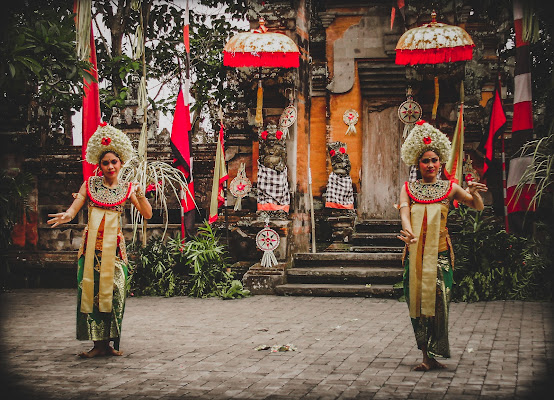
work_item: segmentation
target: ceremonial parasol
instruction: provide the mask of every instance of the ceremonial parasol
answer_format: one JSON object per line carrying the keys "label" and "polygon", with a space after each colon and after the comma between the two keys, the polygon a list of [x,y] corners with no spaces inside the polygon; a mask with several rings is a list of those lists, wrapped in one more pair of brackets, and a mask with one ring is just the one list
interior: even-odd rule
{"label": "ceremonial parasol", "polygon": [[[224,66],[239,67],[256,67],[295,68],[299,67],[299,57],[300,53],[298,47],[293,40],[284,34],[276,32],[268,32],[264,18],[259,18],[260,28],[247,32],[242,32],[235,35],[226,43],[223,51],[224,55],[223,62]],[[262,82],[260,78],[258,85],[256,117],[255,120],[259,127],[263,125],[262,109],[263,103],[263,93]]]}
{"label": "ceremonial parasol", "polygon": [[[461,27],[440,23],[436,21],[436,13],[434,10],[431,15],[431,22],[407,31],[401,36],[396,45],[396,58],[395,63],[401,65],[416,65],[431,64],[433,65],[471,60],[473,48],[475,45],[469,34]],[[434,79],[435,89],[435,99],[432,111],[432,119],[435,120],[438,106],[439,92],[439,87],[438,78],[436,75]]]}
{"label": "ceremonial parasol", "polygon": [[436,22],[436,11],[431,13],[432,21],[419,27],[414,28],[407,31],[401,36],[396,45],[396,64],[403,65],[432,64],[437,64],[471,60],[474,43],[470,36],[463,28],[442,23]]}
{"label": "ceremonial parasol", "polygon": [[295,68],[299,67],[299,50],[294,41],[284,34],[275,32],[268,32],[264,18],[259,19],[260,28],[246,32],[242,32],[235,35],[227,42],[223,50],[224,56],[223,62],[225,66],[238,67],[262,67]]}

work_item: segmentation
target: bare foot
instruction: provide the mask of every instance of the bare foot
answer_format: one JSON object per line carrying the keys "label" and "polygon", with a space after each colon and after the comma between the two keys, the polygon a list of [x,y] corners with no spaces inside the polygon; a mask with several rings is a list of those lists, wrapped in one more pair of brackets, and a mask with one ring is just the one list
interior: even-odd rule
{"label": "bare foot", "polygon": [[79,357],[84,358],[93,358],[99,356],[105,356],[106,354],[106,350],[99,347],[93,347],[92,349],[87,352],[82,352],[78,354]]}
{"label": "bare foot", "polygon": [[118,356],[122,356],[123,354],[123,352],[118,350],[115,350],[113,347],[109,346],[108,345],[107,354],[107,355]]}
{"label": "bare foot", "polygon": [[447,368],[446,365],[443,364],[439,362],[435,359],[431,359],[430,362],[430,369],[445,369]]}
{"label": "bare foot", "polygon": [[415,371],[421,371],[425,372],[430,370],[431,368],[432,367],[424,362],[423,362],[412,369]]}

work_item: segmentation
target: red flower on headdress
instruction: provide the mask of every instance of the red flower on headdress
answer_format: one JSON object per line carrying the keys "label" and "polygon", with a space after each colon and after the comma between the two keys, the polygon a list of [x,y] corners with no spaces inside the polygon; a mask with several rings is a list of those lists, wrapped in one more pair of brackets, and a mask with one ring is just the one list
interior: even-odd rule
{"label": "red flower on headdress", "polygon": [[107,137],[103,137],[101,140],[101,144],[105,146],[108,146],[111,142],[111,138]]}
{"label": "red flower on headdress", "polygon": [[279,130],[279,131],[276,132],[276,138],[280,140],[283,134],[283,132]]}
{"label": "red flower on headdress", "polygon": [[266,140],[268,135],[268,131],[263,131],[261,134],[261,138],[264,140]]}
{"label": "red flower on headdress", "polygon": [[417,124],[415,125],[422,125],[426,122],[422,119],[421,119],[415,123]]}
{"label": "red flower on headdress", "polygon": [[424,137],[423,140],[424,144],[428,145],[431,144],[432,140],[431,137],[427,136],[428,137]]}
{"label": "red flower on headdress", "polygon": [[100,122],[99,125],[100,126],[102,127],[107,126],[107,122]]}
{"label": "red flower on headdress", "polygon": [[345,154],[346,151],[344,147],[340,147],[339,150],[342,154]]}
{"label": "red flower on headdress", "polygon": [[331,149],[333,150],[329,150],[331,151],[329,152],[331,157],[335,156],[336,153],[335,150]]}

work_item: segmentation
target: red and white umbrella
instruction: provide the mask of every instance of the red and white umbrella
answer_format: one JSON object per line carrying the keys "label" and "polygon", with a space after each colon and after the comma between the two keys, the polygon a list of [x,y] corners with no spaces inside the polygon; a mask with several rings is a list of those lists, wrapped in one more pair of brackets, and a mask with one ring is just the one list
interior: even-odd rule
{"label": "red and white umbrella", "polygon": [[469,34],[461,27],[436,22],[436,14],[433,10],[431,22],[407,31],[401,36],[396,45],[396,64],[405,65],[430,64],[437,64],[471,60],[472,58],[472,51],[475,45]]}
{"label": "red and white umbrella", "polygon": [[[244,32],[234,35],[226,44],[223,51],[224,55],[223,62],[224,66],[239,67],[250,67],[299,68],[299,57],[300,53],[298,47],[293,40],[284,34],[276,32],[269,32],[267,27],[265,27],[265,19],[261,17],[259,21],[260,27],[249,32]],[[260,78],[258,85],[255,123],[259,126],[263,125],[262,109],[263,105],[263,93],[262,82]]]}
{"label": "red and white umbrella", "polygon": [[295,68],[299,67],[299,49],[293,40],[284,34],[275,32],[268,32],[264,19],[260,17],[260,28],[249,32],[244,32],[234,35],[226,44],[223,51],[224,55],[223,64],[227,66],[236,67],[266,67],[289,68]]}

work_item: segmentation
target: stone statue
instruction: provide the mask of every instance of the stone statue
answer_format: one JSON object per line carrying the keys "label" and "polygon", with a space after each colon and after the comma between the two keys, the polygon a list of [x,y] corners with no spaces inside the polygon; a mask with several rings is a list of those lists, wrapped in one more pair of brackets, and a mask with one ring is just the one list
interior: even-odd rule
{"label": "stone statue", "polygon": [[257,201],[257,209],[260,215],[266,216],[267,215],[280,218],[284,217],[289,212],[290,198],[290,193],[288,185],[288,181],[286,161],[286,145],[284,136],[282,131],[278,130],[277,125],[268,125],[265,130],[259,134],[259,153],[257,183],[258,192]]}
{"label": "stone statue", "polygon": [[336,141],[328,144],[328,149],[333,170],[329,176],[327,186],[325,207],[330,208],[352,210],[354,207],[353,186],[351,176],[350,178],[351,165],[348,154],[346,153],[347,147],[346,143]]}
{"label": "stone statue", "polygon": [[332,168],[334,173],[341,176],[349,175],[351,170],[351,165],[348,154],[346,152],[347,147],[346,143],[340,142],[329,142],[328,149],[330,155]]}

